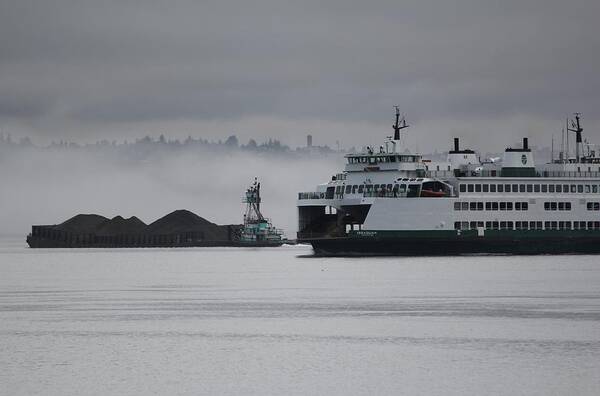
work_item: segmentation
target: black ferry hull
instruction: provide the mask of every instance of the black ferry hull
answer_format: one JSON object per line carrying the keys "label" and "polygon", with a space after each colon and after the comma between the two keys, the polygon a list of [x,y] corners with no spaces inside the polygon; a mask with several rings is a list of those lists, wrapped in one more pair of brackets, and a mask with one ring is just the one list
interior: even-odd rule
{"label": "black ferry hull", "polygon": [[347,237],[302,239],[299,243],[310,243],[313,247],[315,255],[324,256],[444,256],[471,254],[506,254],[525,255],[548,254],[600,254],[600,232],[583,230],[579,231],[538,230],[526,231],[486,231],[484,235],[478,235],[477,231],[465,231],[458,233],[454,231],[383,232],[372,232],[362,236],[355,235]]}

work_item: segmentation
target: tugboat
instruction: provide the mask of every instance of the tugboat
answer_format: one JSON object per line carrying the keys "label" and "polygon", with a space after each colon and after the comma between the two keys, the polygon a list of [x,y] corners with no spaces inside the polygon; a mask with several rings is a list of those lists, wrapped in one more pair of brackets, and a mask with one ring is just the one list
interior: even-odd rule
{"label": "tugboat", "polygon": [[256,178],[248,188],[242,202],[246,204],[246,208],[244,216],[244,221],[239,240],[240,245],[244,246],[261,247],[277,247],[284,244],[283,233],[280,229],[275,228],[268,219],[263,216],[260,210],[261,199],[260,194],[260,184]]}

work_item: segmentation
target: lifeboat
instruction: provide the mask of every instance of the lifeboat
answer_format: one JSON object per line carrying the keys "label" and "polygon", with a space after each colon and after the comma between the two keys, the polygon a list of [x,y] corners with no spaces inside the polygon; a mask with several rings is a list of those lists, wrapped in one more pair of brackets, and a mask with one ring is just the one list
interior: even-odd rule
{"label": "lifeboat", "polygon": [[436,191],[424,189],[422,189],[421,192],[420,196],[423,197],[442,197],[446,196],[446,193],[443,191]]}

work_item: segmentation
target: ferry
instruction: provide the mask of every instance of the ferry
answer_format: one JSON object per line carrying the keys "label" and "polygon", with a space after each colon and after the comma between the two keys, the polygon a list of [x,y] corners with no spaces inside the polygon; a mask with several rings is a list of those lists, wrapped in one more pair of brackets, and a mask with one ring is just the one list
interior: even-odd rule
{"label": "ferry", "polygon": [[566,134],[575,133],[575,156],[569,156],[563,147],[558,157],[545,164],[536,164],[527,138],[523,138],[521,147],[507,147],[501,158],[482,160],[473,149],[461,149],[459,139],[454,137],[454,147],[448,153],[446,161],[436,162],[430,161],[402,146],[400,133],[408,127],[397,106],[393,135],[387,138],[380,147],[367,147],[360,152],[347,154],[345,169],[311,191],[298,193],[298,243],[310,243],[316,255],[423,255],[600,253],[600,151],[593,145],[583,141],[580,114],[576,112],[574,120],[568,121]]}

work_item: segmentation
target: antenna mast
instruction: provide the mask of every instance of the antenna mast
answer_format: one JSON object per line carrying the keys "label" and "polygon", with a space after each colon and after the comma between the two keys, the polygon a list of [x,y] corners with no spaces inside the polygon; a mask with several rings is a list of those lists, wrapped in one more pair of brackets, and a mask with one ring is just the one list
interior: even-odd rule
{"label": "antenna mast", "polygon": [[394,140],[400,140],[400,130],[403,129],[410,127],[406,123],[405,117],[403,116],[400,120],[400,115],[399,106],[394,106],[394,107],[396,111],[395,118],[396,122],[393,126],[394,132]]}
{"label": "antenna mast", "polygon": [[580,117],[581,113],[575,112],[577,113],[574,113],[576,121],[571,120],[571,127],[573,128],[569,128],[567,123],[567,130],[576,133],[576,160],[578,164],[580,161],[580,147],[582,143],[582,134],[583,128],[581,128],[580,123]]}

